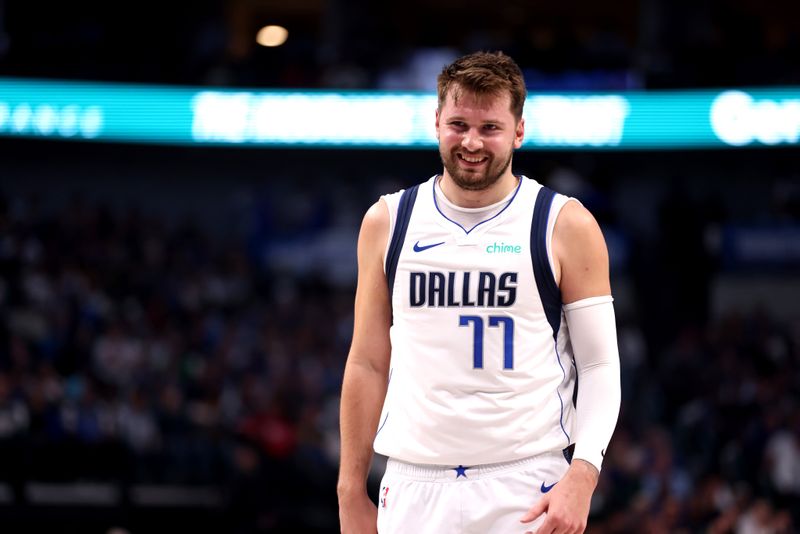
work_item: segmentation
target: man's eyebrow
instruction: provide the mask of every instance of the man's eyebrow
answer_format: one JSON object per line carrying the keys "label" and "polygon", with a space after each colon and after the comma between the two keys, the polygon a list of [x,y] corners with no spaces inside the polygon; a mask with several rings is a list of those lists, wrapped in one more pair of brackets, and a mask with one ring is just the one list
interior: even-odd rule
{"label": "man's eyebrow", "polygon": [[[491,118],[480,121],[483,124],[500,124],[502,123],[501,119],[497,118]],[[465,121],[467,120],[464,116],[460,115],[454,115],[447,118],[447,121],[459,120],[460,121]]]}

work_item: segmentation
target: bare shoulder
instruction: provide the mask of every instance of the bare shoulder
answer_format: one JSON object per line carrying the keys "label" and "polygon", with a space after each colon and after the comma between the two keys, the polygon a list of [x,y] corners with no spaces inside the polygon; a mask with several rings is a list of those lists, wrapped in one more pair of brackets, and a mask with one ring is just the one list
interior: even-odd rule
{"label": "bare shoulder", "polygon": [[568,201],[563,207],[558,215],[554,229],[554,237],[567,246],[577,246],[581,244],[585,241],[592,241],[598,239],[604,242],[600,228],[596,220],[589,210],[577,201]]}
{"label": "bare shoulder", "polygon": [[556,220],[553,236],[553,253],[563,301],[567,303],[593,296],[610,294],[608,250],[601,229],[591,212],[578,202],[570,201],[564,205]]}
{"label": "bare shoulder", "polygon": [[389,219],[389,214],[388,207],[385,201],[381,198],[376,201],[367,211],[364,216],[362,224],[362,230],[375,231],[379,231],[384,230],[388,233]]}
{"label": "bare shoulder", "polygon": [[362,256],[366,255],[371,257],[375,255],[382,258],[388,237],[389,227],[389,212],[387,204],[383,199],[379,199],[368,209],[363,218],[359,238],[359,255]]}

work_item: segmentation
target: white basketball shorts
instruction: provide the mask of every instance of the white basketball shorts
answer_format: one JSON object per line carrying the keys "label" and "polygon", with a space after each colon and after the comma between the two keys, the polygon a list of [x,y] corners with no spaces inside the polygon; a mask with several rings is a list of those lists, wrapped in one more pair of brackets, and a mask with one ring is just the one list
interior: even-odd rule
{"label": "white basketball shorts", "polygon": [[565,474],[569,465],[561,451],[539,455],[513,462],[475,466],[436,466],[411,464],[390,459],[381,482],[378,505],[378,533],[383,534],[511,534],[535,531],[544,519],[544,514],[533,523],[521,524],[520,519],[541,496],[552,488]]}

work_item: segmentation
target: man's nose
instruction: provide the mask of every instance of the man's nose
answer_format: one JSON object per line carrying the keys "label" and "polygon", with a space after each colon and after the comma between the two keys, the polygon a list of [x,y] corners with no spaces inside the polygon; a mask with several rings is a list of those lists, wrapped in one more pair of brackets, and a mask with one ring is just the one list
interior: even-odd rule
{"label": "man's nose", "polygon": [[466,132],[462,138],[462,147],[471,152],[474,152],[479,150],[483,147],[483,143],[482,139],[478,133],[471,129]]}

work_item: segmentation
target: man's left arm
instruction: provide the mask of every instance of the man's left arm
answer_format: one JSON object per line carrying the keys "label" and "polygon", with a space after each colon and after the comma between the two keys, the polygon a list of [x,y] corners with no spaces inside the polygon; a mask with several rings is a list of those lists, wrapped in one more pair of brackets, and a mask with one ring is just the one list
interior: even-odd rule
{"label": "man's left arm", "polygon": [[552,248],[556,278],[560,289],[580,382],[576,406],[577,423],[574,437],[575,447],[572,464],[565,475],[552,491],[542,497],[521,520],[528,523],[546,511],[548,516],[537,532],[544,534],[584,532],[586,526],[592,494],[596,486],[603,457],[617,421],[621,400],[619,356],[617,347],[615,319],[610,289],[608,251],[601,230],[591,213],[577,202],[567,202],[559,214],[553,231]]}

